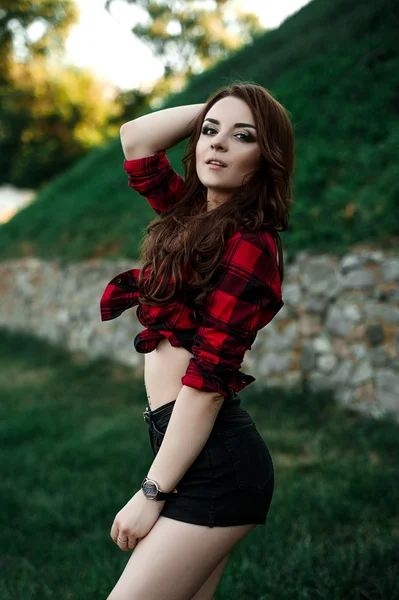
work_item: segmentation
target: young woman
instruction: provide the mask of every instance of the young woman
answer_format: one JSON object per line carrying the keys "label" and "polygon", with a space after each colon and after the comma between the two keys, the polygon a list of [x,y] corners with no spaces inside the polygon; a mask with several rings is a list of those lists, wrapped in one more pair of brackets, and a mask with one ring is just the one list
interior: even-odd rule
{"label": "young woman", "polygon": [[[155,458],[139,490],[116,515],[110,535],[121,550],[134,550],[108,600],[211,600],[232,548],[258,525],[265,524],[274,489],[274,469],[269,450],[248,412],[242,407],[237,393],[255,379],[239,371],[245,352],[250,349],[259,330],[268,324],[282,307],[281,285],[284,277],[282,248],[278,231],[287,229],[291,196],[291,177],[294,166],[294,133],[286,110],[264,87],[250,83],[238,83],[218,90],[206,103],[171,108],[148,114],[121,126],[121,137],[129,185],[145,196],[158,215],[148,227],[141,249],[141,267],[116,275],[106,287],[100,302],[102,320],[113,319],[132,306],[138,306],[137,317],[145,328],[134,340],[136,350],[145,354],[145,384],[149,405],[144,413]],[[172,169],[164,151],[190,136],[183,161],[185,180]],[[127,459],[126,478],[130,477]]]}

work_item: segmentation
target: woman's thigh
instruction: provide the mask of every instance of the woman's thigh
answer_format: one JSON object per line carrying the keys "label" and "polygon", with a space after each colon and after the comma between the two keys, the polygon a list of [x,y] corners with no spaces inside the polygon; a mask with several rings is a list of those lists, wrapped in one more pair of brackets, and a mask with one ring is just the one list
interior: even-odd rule
{"label": "woman's thigh", "polygon": [[195,525],[160,516],[148,535],[137,544],[119,580],[107,600],[191,600],[222,560],[240,540],[257,526],[252,524],[226,527],[210,527]]}
{"label": "woman's thigh", "polygon": [[201,587],[192,598],[191,600],[212,600],[215,592],[219,583],[228,560],[228,554],[222,560],[216,567],[208,577]]}

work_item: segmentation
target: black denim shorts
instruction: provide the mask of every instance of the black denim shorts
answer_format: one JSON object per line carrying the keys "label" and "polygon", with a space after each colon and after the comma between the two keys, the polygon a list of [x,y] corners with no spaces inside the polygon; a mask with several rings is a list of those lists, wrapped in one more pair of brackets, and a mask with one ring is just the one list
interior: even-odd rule
{"label": "black denim shorts", "polygon": [[[269,450],[250,415],[241,405],[240,397],[229,387],[229,393],[220,410],[209,438],[201,452],[176,486],[178,492],[165,502],[161,515],[180,521],[212,527],[248,524],[265,524],[274,491],[274,468]],[[176,400],[174,400],[153,411],[147,407],[143,414],[144,420],[148,423],[150,443],[155,456],[161,445]]]}

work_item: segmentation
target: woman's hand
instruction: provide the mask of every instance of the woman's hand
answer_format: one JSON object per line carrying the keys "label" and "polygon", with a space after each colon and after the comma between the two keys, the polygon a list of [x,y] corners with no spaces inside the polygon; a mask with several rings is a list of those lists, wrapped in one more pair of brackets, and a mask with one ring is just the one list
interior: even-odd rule
{"label": "woman's hand", "polygon": [[114,542],[119,546],[121,550],[132,550],[137,544],[139,540],[147,535],[157,521],[164,506],[164,501],[156,501],[147,499],[144,495],[141,488],[117,514],[113,523],[110,534]]}

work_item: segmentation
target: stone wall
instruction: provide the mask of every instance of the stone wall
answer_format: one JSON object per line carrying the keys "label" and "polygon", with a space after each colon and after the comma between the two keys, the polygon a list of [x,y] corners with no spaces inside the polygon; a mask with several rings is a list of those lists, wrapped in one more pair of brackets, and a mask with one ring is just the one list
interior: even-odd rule
{"label": "stone wall", "polygon": [[[387,251],[360,250],[340,258],[329,255],[312,256],[302,252],[286,268],[283,296],[285,305],[273,321],[259,333],[251,350],[246,353],[241,370],[256,377],[254,385],[272,385],[295,386],[312,391],[332,390],[339,403],[376,416],[389,412],[399,417],[399,254]],[[72,350],[81,350],[93,357],[106,357],[132,366],[141,377],[145,357],[134,350],[133,339],[143,328],[136,318],[136,308],[130,309],[113,321],[100,322],[99,300],[106,285],[117,273],[139,266],[128,260],[111,261],[96,260],[64,265],[57,261],[47,262],[32,258],[3,261],[0,265],[0,326],[31,333]]]}

